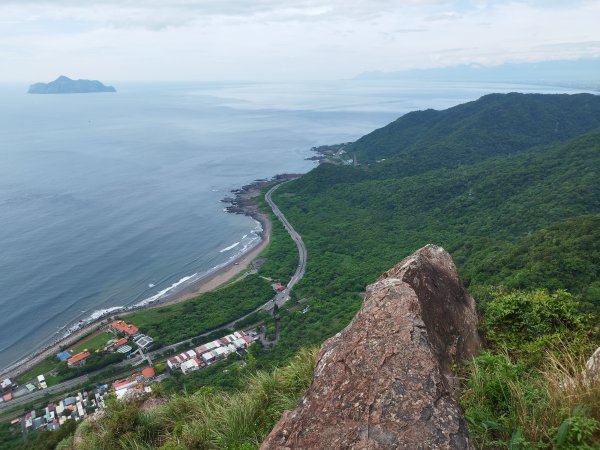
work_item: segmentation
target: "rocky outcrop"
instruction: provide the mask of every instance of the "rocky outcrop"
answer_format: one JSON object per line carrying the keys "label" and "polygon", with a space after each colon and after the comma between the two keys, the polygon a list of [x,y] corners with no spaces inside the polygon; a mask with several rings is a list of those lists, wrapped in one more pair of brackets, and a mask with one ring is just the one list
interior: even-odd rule
{"label": "rocky outcrop", "polygon": [[429,245],[403,260],[368,288],[362,307],[353,320],[344,330],[325,342],[321,350],[311,386],[295,410],[286,412],[262,445],[261,449],[463,449],[471,448],[462,411],[453,395],[456,384],[452,372],[453,365],[475,354],[480,345],[477,329],[477,319],[474,301],[462,287],[451,257],[440,247]]}

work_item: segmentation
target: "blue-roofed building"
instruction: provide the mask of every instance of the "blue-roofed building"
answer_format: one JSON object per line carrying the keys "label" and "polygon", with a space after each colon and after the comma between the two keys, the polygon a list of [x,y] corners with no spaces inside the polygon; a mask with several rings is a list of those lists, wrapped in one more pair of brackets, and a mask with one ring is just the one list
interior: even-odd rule
{"label": "blue-roofed building", "polygon": [[61,352],[56,355],[58,359],[62,362],[70,358],[71,356],[69,352],[65,351],[64,351],[62,352]]}

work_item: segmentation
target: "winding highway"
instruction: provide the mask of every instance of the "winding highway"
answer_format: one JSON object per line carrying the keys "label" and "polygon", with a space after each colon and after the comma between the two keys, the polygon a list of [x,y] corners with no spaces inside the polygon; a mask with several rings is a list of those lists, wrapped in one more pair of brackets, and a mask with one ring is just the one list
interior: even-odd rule
{"label": "winding highway", "polygon": [[[206,336],[220,330],[233,327],[235,323],[246,318],[252,314],[262,310],[271,312],[276,304],[279,307],[285,303],[290,299],[289,293],[294,286],[301,280],[305,273],[307,258],[307,252],[306,247],[301,237],[296,231],[272,199],[273,192],[288,181],[286,181],[273,186],[265,195],[265,200],[271,208],[274,214],[283,225],[286,230],[295,243],[297,247],[299,255],[298,265],[295,272],[284,290],[278,293],[268,301],[247,314],[236,319],[235,320],[194,337],[166,346],[154,351],[146,353],[144,358],[152,358],[186,344],[192,344],[192,340]],[[49,394],[58,394],[88,381],[94,375],[106,369],[106,367],[96,372],[81,376],[77,378],[63,382],[42,391],[35,391],[31,393],[24,392],[12,401],[0,403],[0,411],[25,403],[33,401]],[[134,360],[126,360],[116,364],[116,366],[124,366],[128,364],[134,364],[138,362]]]}
{"label": "winding highway", "polygon": [[294,274],[287,285],[286,291],[290,291],[297,282],[301,280],[304,275],[307,261],[307,252],[306,247],[300,235],[298,234],[282,212],[272,200],[272,195],[274,191],[287,182],[278,184],[271,188],[265,195],[265,199],[271,208],[276,217],[278,218],[296,244],[299,254],[299,258],[298,265]]}

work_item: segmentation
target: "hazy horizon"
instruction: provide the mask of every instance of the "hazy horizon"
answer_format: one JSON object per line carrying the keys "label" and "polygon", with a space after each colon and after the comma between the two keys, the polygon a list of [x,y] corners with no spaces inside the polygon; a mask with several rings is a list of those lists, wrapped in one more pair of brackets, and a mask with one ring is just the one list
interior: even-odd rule
{"label": "hazy horizon", "polygon": [[600,13],[600,0],[578,0],[571,2],[528,0],[505,2],[497,0],[408,0],[401,2],[382,0],[362,2],[295,0],[281,4],[272,0],[258,0],[249,4],[240,0],[222,3],[199,0],[178,0],[173,2],[117,0],[72,2],[65,0],[4,0],[0,6],[0,55],[6,63],[0,76],[0,82],[49,81],[62,74],[70,77],[108,81],[267,81],[272,82],[350,79],[364,72],[375,71],[391,72],[404,70],[449,67],[464,64],[495,66],[502,64],[595,58],[600,57],[600,32],[596,24]]}

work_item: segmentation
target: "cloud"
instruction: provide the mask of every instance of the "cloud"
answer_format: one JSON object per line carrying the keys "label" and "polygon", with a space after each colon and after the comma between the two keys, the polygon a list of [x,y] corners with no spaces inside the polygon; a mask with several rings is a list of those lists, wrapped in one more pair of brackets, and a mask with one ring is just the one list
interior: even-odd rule
{"label": "cloud", "polygon": [[430,16],[425,19],[427,21],[436,21],[455,20],[459,19],[463,16],[462,15],[455,11],[447,11],[434,15]]}
{"label": "cloud", "polygon": [[5,62],[0,79],[51,78],[62,72],[108,80],[131,79],[229,79],[325,79],[351,77],[360,72],[374,70],[394,71],[409,68],[444,66],[463,63],[496,64],[509,61],[550,59],[569,54],[573,57],[595,54],[600,36],[595,18],[600,17],[600,0],[569,1],[570,8],[558,1],[502,0],[335,0],[327,2],[312,0],[226,0],[149,0],[143,1],[121,0],[1,0],[0,5],[0,56]]}
{"label": "cloud", "polygon": [[426,7],[446,6],[455,3],[449,0],[404,0],[400,2],[392,0],[334,0],[327,2],[319,0],[287,0],[283,3],[279,0],[228,0],[224,1],[212,0],[102,0],[3,0],[1,7],[15,7],[28,14],[46,18],[57,17],[86,21],[113,27],[142,27],[150,29],[161,29],[186,25],[190,23],[226,18],[234,18],[246,20],[261,20],[267,22],[279,21],[330,20],[344,18],[359,20],[367,20],[395,11]]}

